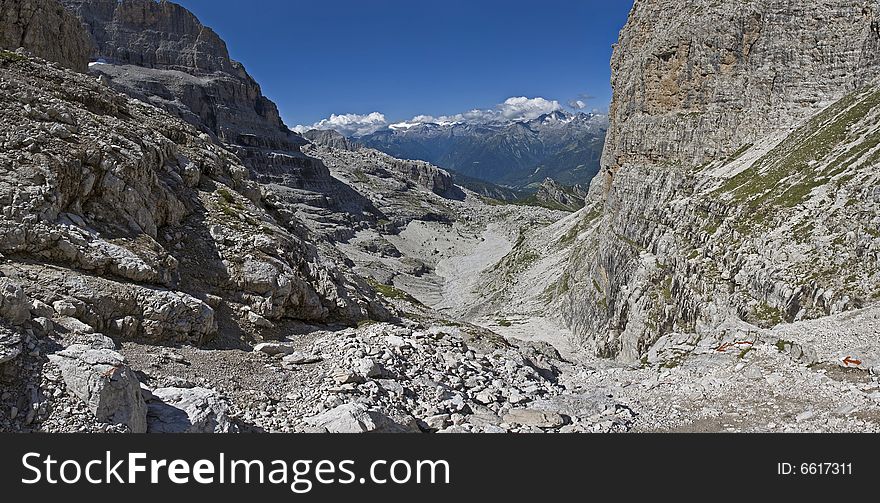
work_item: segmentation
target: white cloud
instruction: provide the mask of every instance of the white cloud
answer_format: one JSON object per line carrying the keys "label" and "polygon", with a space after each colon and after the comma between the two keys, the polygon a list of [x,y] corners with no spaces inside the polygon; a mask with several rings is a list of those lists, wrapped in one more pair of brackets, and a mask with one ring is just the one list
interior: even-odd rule
{"label": "white cloud", "polygon": [[497,107],[503,117],[509,120],[515,121],[520,120],[531,120],[551,112],[562,110],[562,107],[558,101],[552,101],[539,97],[535,98],[517,97],[513,97],[508,99],[502,104]]}
{"label": "white cloud", "polygon": [[568,102],[568,105],[572,108],[578,110],[582,110],[586,109],[589,105],[589,103],[596,100],[596,98],[590,94],[582,93]]}
{"label": "white cloud", "polygon": [[469,111],[453,115],[436,116],[428,115],[418,115],[409,120],[391,124],[386,119],[385,115],[377,112],[366,115],[350,114],[334,115],[310,126],[296,126],[294,130],[301,133],[311,129],[334,129],[347,136],[360,136],[367,135],[388,127],[395,129],[406,129],[421,124],[432,123],[436,124],[469,123],[473,124],[520,121],[531,120],[555,111],[563,110],[563,106],[558,101],[550,100],[540,97],[531,98],[525,97],[511,97],[493,108],[487,109],[473,109]]}
{"label": "white cloud", "polygon": [[434,123],[440,124],[461,122],[474,123],[484,123],[532,120],[542,115],[564,109],[558,101],[553,101],[540,97],[533,98],[521,97],[512,97],[491,109],[473,109],[466,112],[453,115],[436,116],[426,115],[418,115],[400,125],[411,124]]}
{"label": "white cloud", "polygon": [[363,115],[357,114],[345,114],[339,115],[333,114],[330,118],[324,119],[310,126],[299,125],[292,129],[295,131],[301,133],[311,129],[317,129],[328,130],[333,129],[346,136],[361,136],[373,133],[388,126],[388,122],[384,114],[377,112]]}

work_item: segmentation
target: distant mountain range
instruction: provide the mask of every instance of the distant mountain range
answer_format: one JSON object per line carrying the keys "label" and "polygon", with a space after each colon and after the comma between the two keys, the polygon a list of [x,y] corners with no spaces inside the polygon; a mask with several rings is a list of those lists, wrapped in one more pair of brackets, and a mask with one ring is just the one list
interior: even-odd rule
{"label": "distant mountain range", "polygon": [[366,135],[353,138],[357,143],[400,158],[426,161],[464,176],[517,189],[537,189],[548,177],[564,185],[588,184],[597,173],[608,124],[607,115],[554,111],[531,120],[487,123],[448,122],[440,123],[403,123]]}

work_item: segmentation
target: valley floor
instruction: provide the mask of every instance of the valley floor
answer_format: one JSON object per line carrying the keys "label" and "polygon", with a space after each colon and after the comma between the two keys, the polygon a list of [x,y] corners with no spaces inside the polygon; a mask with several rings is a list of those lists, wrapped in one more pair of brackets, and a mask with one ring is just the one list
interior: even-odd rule
{"label": "valley floor", "polygon": [[541,406],[575,418],[579,407],[592,407],[597,395],[609,398],[633,411],[632,431],[734,432],[745,431],[771,432],[822,431],[880,432],[880,383],[874,371],[880,361],[880,310],[871,310],[763,330],[743,324],[714,338],[697,339],[692,335],[672,335],[660,340],[649,360],[638,366],[627,366],[597,358],[576,344],[572,332],[547,313],[536,313],[528,299],[520,298],[499,308],[500,314],[486,298],[486,287],[494,267],[514,249],[517,234],[536,231],[534,215],[513,212],[484,215],[466,229],[416,222],[392,241],[402,253],[430,261],[429,255],[440,255],[430,281],[394,281],[396,285],[437,311],[496,333],[513,343],[546,343],[561,354],[559,383],[566,392]]}
{"label": "valley floor", "polygon": [[[576,221],[564,213],[521,206],[492,206],[470,197],[457,205],[455,223],[413,221],[399,235],[385,236],[368,229],[340,247],[361,274],[374,277],[377,287],[397,309],[398,318],[386,323],[367,323],[353,329],[291,324],[284,327],[286,337],[252,347],[161,347],[125,342],[120,350],[147,390],[158,397],[150,402],[150,431],[361,432],[443,432],[448,433],[571,432],[880,432],[880,383],[875,372],[880,361],[880,309],[871,309],[764,330],[739,322],[721,328],[716,335],[671,334],[660,340],[637,366],[594,357],[551,313],[545,293],[557,256],[532,250],[527,243],[556,241]],[[39,394],[52,398],[52,407],[31,412],[41,431],[114,431],[120,428],[96,422],[82,401],[64,391],[64,379],[48,365],[40,377]],[[40,364],[35,360],[24,364],[39,376]]]}

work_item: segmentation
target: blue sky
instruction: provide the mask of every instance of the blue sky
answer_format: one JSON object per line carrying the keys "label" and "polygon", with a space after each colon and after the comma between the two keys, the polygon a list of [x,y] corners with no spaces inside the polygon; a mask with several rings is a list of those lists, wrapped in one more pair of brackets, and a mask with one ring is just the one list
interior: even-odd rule
{"label": "blue sky", "polygon": [[265,94],[279,105],[283,117],[290,126],[315,123],[334,114],[367,114],[380,111],[390,122],[403,121],[418,115],[449,116],[475,109],[491,110],[511,97],[543,98],[565,105],[580,98],[589,109],[607,107],[611,95],[609,62],[612,47],[631,7],[632,0],[376,0],[301,1],[297,0],[177,0],[225,39],[233,57],[241,62],[262,86]]}

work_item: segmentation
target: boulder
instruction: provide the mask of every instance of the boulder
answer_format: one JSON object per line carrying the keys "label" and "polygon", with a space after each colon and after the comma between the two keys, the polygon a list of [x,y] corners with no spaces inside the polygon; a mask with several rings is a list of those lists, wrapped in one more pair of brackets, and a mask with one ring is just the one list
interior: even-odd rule
{"label": "boulder", "polygon": [[256,353],[264,353],[271,356],[280,355],[290,355],[296,352],[294,347],[290,345],[281,343],[271,342],[269,343],[261,343],[256,345],[253,351]]}
{"label": "boulder", "polygon": [[318,363],[324,360],[322,356],[315,355],[299,352],[297,351],[282,358],[282,365],[286,367]]}
{"label": "boulder", "polygon": [[516,424],[524,426],[531,426],[539,428],[557,428],[565,425],[565,420],[560,414],[555,412],[531,409],[511,409],[503,418],[504,423]]}
{"label": "boulder", "polygon": [[125,424],[135,433],[143,433],[147,431],[147,408],[141,394],[140,383],[131,368],[126,365],[123,355],[108,349],[95,349],[87,345],[74,345],[49,357],[51,362],[58,366],[68,390],[82,400],[99,421],[115,424]]}
{"label": "boulder", "polygon": [[216,391],[204,388],[160,388],[152,391],[152,399],[148,405],[147,422],[147,432],[152,433],[238,433],[238,428],[229,416],[229,408],[226,402]]}
{"label": "boulder", "polygon": [[31,305],[24,291],[18,283],[6,277],[0,277],[0,317],[8,321],[13,324],[20,324],[29,319]]}
{"label": "boulder", "polygon": [[415,421],[404,418],[396,420],[381,412],[370,408],[362,403],[347,403],[305,420],[309,425],[325,429],[331,433],[345,434],[368,433],[412,433],[421,431]]}

